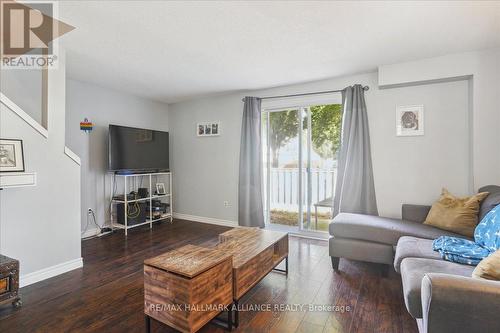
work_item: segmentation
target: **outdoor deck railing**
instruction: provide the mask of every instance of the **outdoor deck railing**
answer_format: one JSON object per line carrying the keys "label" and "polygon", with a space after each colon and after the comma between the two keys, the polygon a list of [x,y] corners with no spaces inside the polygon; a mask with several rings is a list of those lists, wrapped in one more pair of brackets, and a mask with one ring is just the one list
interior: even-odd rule
{"label": "outdoor deck railing", "polygon": [[[300,198],[298,194],[299,188],[299,168],[271,168],[270,177],[270,205],[272,209],[298,210],[298,206]],[[310,193],[312,204],[333,196],[335,188],[336,174],[336,169],[311,169],[310,178],[311,186],[309,192],[307,185],[308,177],[305,167],[302,171],[302,186],[304,194],[302,197],[302,204],[307,206],[307,201],[308,193]]]}

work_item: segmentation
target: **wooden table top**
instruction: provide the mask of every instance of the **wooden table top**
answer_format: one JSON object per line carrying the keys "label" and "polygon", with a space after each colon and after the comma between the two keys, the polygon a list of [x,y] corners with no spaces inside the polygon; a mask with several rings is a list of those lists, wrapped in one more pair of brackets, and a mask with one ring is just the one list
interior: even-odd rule
{"label": "wooden table top", "polygon": [[287,235],[287,233],[275,231],[265,230],[258,228],[242,227],[238,227],[230,230],[219,235],[220,243],[215,247],[224,250],[224,252],[233,254],[233,268],[238,268],[254,257],[256,255],[274,244]]}
{"label": "wooden table top", "polygon": [[287,235],[286,233],[247,227],[237,227],[219,235],[219,242],[216,246],[208,248],[192,245],[187,245],[153,258],[145,260],[144,264],[177,274],[191,278],[198,275],[211,268],[232,256],[233,264],[233,268],[239,268],[256,255],[274,244]]}
{"label": "wooden table top", "polygon": [[208,248],[192,245],[187,245],[168,252],[156,257],[145,260],[143,264],[151,266],[170,272],[191,278],[198,275],[224,261],[231,257],[231,254],[225,252],[215,248]]}

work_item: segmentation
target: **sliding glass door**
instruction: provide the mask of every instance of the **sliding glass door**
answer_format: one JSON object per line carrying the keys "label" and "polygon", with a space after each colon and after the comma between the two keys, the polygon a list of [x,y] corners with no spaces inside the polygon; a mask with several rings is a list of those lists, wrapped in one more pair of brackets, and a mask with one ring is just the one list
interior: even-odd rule
{"label": "sliding glass door", "polygon": [[267,224],[278,228],[297,227],[299,224],[299,206],[301,189],[300,185],[299,162],[301,158],[300,151],[301,132],[300,129],[300,119],[301,110],[296,109],[265,112],[262,117],[263,129],[264,178],[265,198],[265,215]]}
{"label": "sliding glass door", "polygon": [[268,226],[275,229],[281,229],[291,231],[303,231],[326,232],[331,218],[336,175],[336,156],[340,140],[341,116],[341,107],[337,104],[327,104],[288,109],[267,110],[263,113],[262,122],[265,202],[265,215]]}

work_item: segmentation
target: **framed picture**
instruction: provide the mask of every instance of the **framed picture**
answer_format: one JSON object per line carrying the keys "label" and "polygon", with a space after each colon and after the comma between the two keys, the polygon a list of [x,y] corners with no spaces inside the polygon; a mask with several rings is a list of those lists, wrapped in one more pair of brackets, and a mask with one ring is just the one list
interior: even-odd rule
{"label": "framed picture", "polygon": [[164,195],[166,194],[165,185],[164,183],[156,183],[156,189],[157,195]]}
{"label": "framed picture", "polygon": [[420,136],[424,135],[424,105],[412,105],[410,106],[398,106],[396,109],[396,136]]}
{"label": "framed picture", "polygon": [[220,135],[220,122],[206,122],[202,123],[198,123],[197,126],[197,135],[200,136],[216,136]]}
{"label": "framed picture", "polygon": [[203,136],[205,133],[205,126],[201,124],[199,124],[197,125],[198,129],[198,132],[197,130],[198,136]]}
{"label": "framed picture", "polygon": [[218,123],[214,123],[210,126],[212,126],[212,135],[218,135]]}
{"label": "framed picture", "polygon": [[23,148],[22,140],[18,139],[0,139],[0,172],[25,172]]}

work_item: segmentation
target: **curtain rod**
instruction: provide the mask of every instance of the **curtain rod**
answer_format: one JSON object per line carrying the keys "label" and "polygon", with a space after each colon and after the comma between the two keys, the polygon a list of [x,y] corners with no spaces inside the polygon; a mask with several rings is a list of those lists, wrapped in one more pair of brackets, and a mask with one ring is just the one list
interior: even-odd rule
{"label": "curtain rod", "polygon": [[[270,96],[262,97],[259,99],[263,100],[265,99],[284,98],[293,97],[304,96],[313,95],[330,93],[341,92],[343,91],[343,89],[341,90],[334,90],[315,92],[304,93],[296,94],[284,95]],[[364,90],[366,91],[369,90],[369,86],[364,86],[363,89]],[[244,98],[241,100],[244,101]]]}

